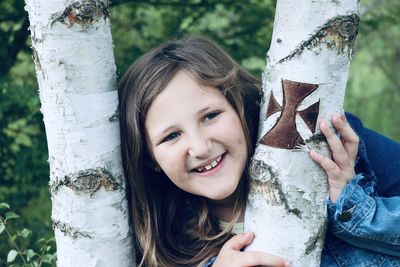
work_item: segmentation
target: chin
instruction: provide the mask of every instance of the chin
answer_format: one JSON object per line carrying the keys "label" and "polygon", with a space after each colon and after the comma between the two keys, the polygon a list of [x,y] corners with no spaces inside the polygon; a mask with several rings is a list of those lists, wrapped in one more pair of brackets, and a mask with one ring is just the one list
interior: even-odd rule
{"label": "chin", "polygon": [[215,194],[212,194],[207,197],[208,199],[219,202],[226,202],[235,201],[236,197],[235,199],[236,191],[234,187],[233,189],[224,191],[225,192],[215,192]]}

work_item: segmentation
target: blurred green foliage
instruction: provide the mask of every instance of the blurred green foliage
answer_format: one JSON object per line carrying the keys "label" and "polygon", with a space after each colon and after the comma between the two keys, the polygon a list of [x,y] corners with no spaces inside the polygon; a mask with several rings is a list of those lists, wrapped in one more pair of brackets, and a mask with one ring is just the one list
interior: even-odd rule
{"label": "blurred green foliage", "polygon": [[[28,247],[34,247],[34,240],[52,235],[50,219],[50,196],[47,188],[49,173],[47,150],[43,120],[41,113],[34,67],[31,57],[30,44],[27,28],[27,17],[22,0],[1,0],[0,5],[0,92],[0,202],[9,202],[21,217],[15,224],[15,229],[22,229],[26,226],[33,230],[27,242]],[[270,43],[275,5],[275,0],[141,0],[134,1],[122,0],[113,0],[110,8],[111,24],[115,48],[114,52],[119,76],[123,73],[136,58],[149,49],[163,41],[173,38],[178,38],[189,34],[207,36],[221,44],[239,63],[259,77],[265,66],[265,54]],[[362,13],[360,33],[356,45],[356,58],[351,65],[345,105],[345,109],[358,115],[367,126],[400,142],[400,76],[398,72],[400,68],[400,2],[396,0],[361,0]],[[0,267],[7,256],[10,246],[9,242],[0,234]]]}
{"label": "blurred green foliage", "polygon": [[[7,246],[3,246],[4,252],[6,252],[7,256],[6,258],[0,258],[0,266],[7,265],[10,267],[32,267],[55,266],[56,260],[55,237],[32,239],[32,231],[27,228],[18,228],[21,229],[16,231],[14,222],[20,219],[20,216],[12,211],[8,203],[0,202],[0,235],[9,242],[9,250]],[[33,242],[34,246],[27,246],[28,244],[32,245]]]}
{"label": "blurred green foliage", "polygon": [[366,126],[379,132],[399,142],[400,140],[400,109],[398,108],[400,103],[400,77],[399,73],[400,65],[400,2],[393,0],[371,1],[361,1],[362,12],[361,21],[361,29],[356,44],[356,58],[352,63],[350,69],[348,86],[345,104],[345,109],[358,115],[362,120]]}

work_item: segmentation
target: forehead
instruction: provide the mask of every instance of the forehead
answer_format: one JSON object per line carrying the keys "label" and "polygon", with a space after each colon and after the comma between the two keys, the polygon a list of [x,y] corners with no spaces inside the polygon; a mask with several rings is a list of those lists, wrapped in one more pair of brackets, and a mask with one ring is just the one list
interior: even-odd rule
{"label": "forehead", "polygon": [[177,119],[199,112],[203,109],[210,107],[221,105],[229,105],[229,104],[224,95],[216,88],[209,86],[204,86],[200,84],[186,71],[179,71],[168,84],[161,93],[158,94],[152,102],[146,115],[146,129],[150,122],[156,124],[164,124],[169,123]]}
{"label": "forehead", "polygon": [[151,104],[148,113],[152,110],[160,108],[176,109],[193,108],[210,103],[221,102],[227,102],[226,98],[217,88],[210,86],[202,85],[198,82],[186,71],[179,71],[168,84],[155,98]]}

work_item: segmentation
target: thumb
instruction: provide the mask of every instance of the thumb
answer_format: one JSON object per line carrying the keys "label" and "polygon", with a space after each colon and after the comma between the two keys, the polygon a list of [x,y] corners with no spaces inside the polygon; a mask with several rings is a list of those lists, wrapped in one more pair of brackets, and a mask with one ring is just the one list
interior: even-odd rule
{"label": "thumb", "polygon": [[235,251],[239,251],[244,247],[250,244],[252,241],[254,237],[254,233],[250,231],[250,232],[245,233],[236,235],[226,242],[224,246],[225,246]]}

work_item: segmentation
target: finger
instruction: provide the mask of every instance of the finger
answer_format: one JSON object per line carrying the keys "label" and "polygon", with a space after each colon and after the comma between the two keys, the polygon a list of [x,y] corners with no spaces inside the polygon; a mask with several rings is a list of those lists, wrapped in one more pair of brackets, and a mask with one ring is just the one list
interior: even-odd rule
{"label": "finger", "polygon": [[356,132],[353,129],[348,122],[346,117],[344,112],[341,117],[342,121],[347,125],[346,127],[348,130],[343,133],[345,140],[345,144],[344,144],[349,155],[350,156],[355,160],[356,157],[358,152],[360,139]]}
{"label": "finger", "polygon": [[329,177],[336,177],[338,176],[338,172],[340,171],[335,162],[330,159],[329,158],[324,156],[313,150],[311,150],[310,153],[310,157],[320,165],[326,172]]}
{"label": "finger", "polygon": [[321,121],[320,128],[326,138],[330,148],[332,152],[332,156],[337,165],[341,168],[345,167],[348,163],[349,162],[349,158],[346,150],[342,142],[334,132],[330,129],[325,121]]}
{"label": "finger", "polygon": [[253,251],[249,251],[245,252],[242,252],[242,254],[240,258],[240,266],[258,266],[263,265],[261,266],[281,267],[288,267],[290,266],[290,262],[281,257],[273,255],[268,253]]}
{"label": "finger", "polygon": [[228,248],[232,250],[239,251],[244,247],[248,245],[252,242],[254,235],[254,233],[252,232],[246,232],[248,233],[240,234],[234,236],[224,244],[224,247]]}
{"label": "finger", "polygon": [[345,148],[348,154],[351,158],[355,159],[356,156],[358,151],[359,139],[358,135],[357,135],[348,122],[344,113],[340,116],[340,117],[336,114],[333,115],[332,119],[332,123],[335,128],[339,133],[341,137],[343,145]]}

